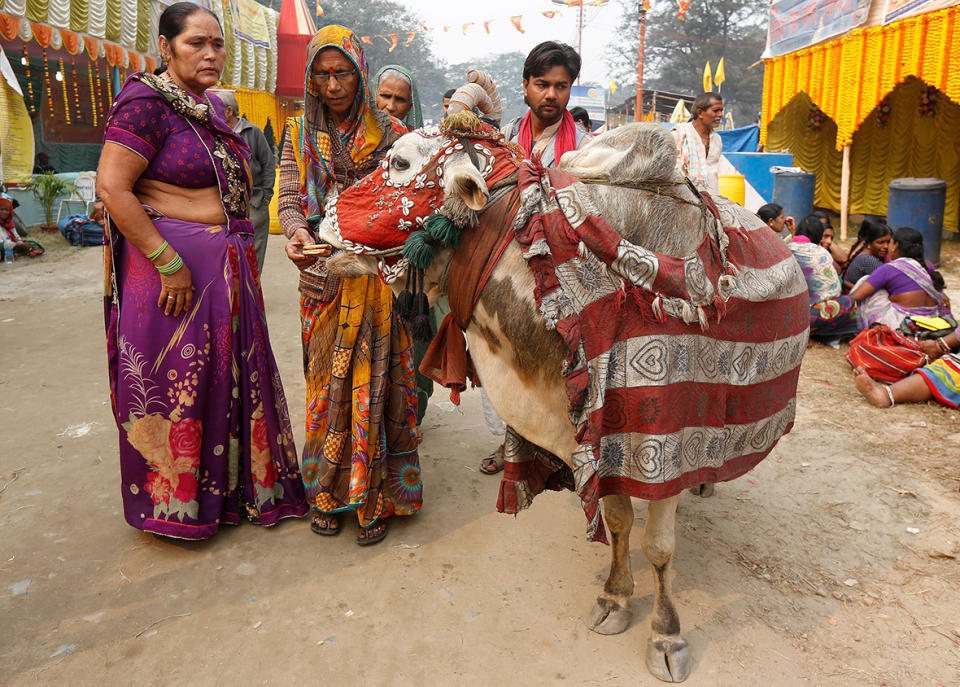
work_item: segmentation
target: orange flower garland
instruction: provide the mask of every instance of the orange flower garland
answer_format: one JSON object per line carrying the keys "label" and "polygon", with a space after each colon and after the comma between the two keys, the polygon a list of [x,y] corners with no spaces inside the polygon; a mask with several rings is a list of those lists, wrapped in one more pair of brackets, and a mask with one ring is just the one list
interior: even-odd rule
{"label": "orange flower garland", "polygon": [[54,112],[54,108],[52,96],[52,90],[50,82],[49,68],[45,46],[42,49],[43,68],[44,74],[44,81],[48,107],[50,117],[52,117]]}
{"label": "orange flower garland", "polygon": [[61,84],[63,96],[65,120],[67,124],[71,124],[71,118],[69,101],[68,97],[66,80],[64,63],[62,57],[59,60],[59,66],[61,78]]}
{"label": "orange flower garland", "polygon": [[836,149],[840,150],[852,141],[854,133],[895,86],[911,76],[918,77],[934,88],[920,105],[921,112],[929,117],[936,109],[937,90],[955,102],[960,102],[960,6],[955,5],[883,25],[854,30],[845,37],[765,61],[764,103],[760,139],[765,144],[768,124],[798,93],[805,92],[823,112],[837,123]]}
{"label": "orange flower garland", "polygon": [[26,44],[23,44],[23,57],[25,69],[25,74],[29,98],[27,105],[30,112],[35,113],[37,109],[34,99],[34,92],[30,68],[30,60],[27,49]]}

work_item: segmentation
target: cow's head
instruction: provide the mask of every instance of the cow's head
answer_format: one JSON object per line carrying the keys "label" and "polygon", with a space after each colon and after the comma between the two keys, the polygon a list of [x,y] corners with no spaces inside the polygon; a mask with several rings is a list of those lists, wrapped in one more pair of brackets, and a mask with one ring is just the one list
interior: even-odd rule
{"label": "cow's head", "polygon": [[439,127],[429,127],[402,136],[393,146],[377,170],[327,203],[324,218],[319,227],[319,240],[341,250],[327,261],[331,273],[347,276],[378,273],[388,283],[394,282],[411,265],[425,269],[434,253],[456,245],[459,230],[475,224],[477,213],[486,206],[490,185],[515,172],[522,157],[516,147],[504,143],[500,134],[470,113],[463,112],[447,118]]}

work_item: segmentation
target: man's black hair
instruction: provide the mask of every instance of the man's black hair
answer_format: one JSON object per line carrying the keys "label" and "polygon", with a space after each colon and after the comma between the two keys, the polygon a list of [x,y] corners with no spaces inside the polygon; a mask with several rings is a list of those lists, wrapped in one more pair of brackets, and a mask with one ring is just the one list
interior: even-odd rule
{"label": "man's black hair", "polygon": [[719,93],[710,91],[712,92],[706,92],[698,96],[693,102],[691,109],[691,116],[690,121],[696,120],[699,112],[710,108],[713,100],[717,100],[723,102],[722,96]]}
{"label": "man's black hair", "polygon": [[527,81],[532,77],[541,76],[552,67],[559,66],[565,67],[570,75],[571,82],[576,81],[579,75],[581,67],[581,58],[573,48],[567,44],[553,41],[546,41],[536,46],[530,51],[524,63],[523,72],[523,80]]}
{"label": "man's black hair", "polygon": [[447,99],[451,98],[455,94],[456,90],[455,88],[450,88],[443,94],[443,98]]}
{"label": "man's black hair", "polygon": [[569,109],[571,115],[575,122],[580,122],[585,128],[589,128],[591,126],[589,115],[584,108],[577,106]]}

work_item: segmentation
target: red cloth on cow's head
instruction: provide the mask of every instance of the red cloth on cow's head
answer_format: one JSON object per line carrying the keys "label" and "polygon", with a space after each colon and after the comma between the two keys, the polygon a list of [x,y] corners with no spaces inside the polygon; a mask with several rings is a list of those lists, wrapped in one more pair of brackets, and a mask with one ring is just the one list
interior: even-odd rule
{"label": "red cloth on cow's head", "polygon": [[472,145],[480,166],[480,172],[489,187],[514,173],[522,162],[516,151],[498,141],[484,137],[478,138],[448,139],[438,153],[425,164],[420,173],[405,184],[397,185],[389,181],[389,167],[392,157],[388,156],[377,170],[342,193],[327,209],[328,218],[338,233],[346,248],[358,252],[381,251],[401,247],[411,232],[422,229],[422,221],[439,210],[443,203],[443,183],[444,163],[449,156],[464,151],[464,145]]}

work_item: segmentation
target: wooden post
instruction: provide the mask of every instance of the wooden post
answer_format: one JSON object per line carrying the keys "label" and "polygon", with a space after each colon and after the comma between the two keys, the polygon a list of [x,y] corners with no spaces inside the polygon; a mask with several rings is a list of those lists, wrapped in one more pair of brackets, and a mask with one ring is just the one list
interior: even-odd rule
{"label": "wooden post", "polygon": [[844,145],[842,153],[842,168],[840,194],[840,240],[847,240],[848,230],[849,191],[850,187],[850,154],[851,144]]}
{"label": "wooden post", "polygon": [[641,0],[639,4],[640,24],[640,35],[638,53],[637,84],[635,104],[634,122],[640,122],[642,117],[643,97],[643,81],[645,37],[645,27],[646,11]]}

